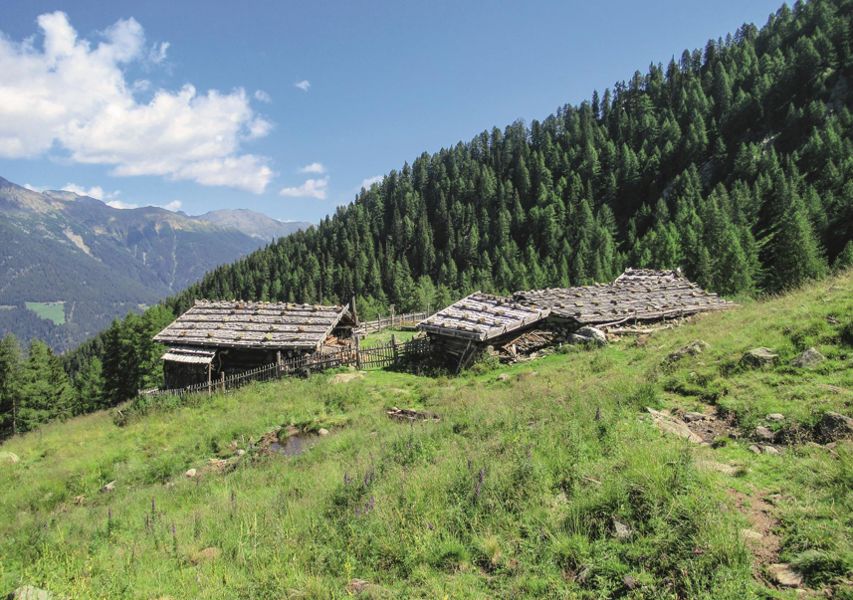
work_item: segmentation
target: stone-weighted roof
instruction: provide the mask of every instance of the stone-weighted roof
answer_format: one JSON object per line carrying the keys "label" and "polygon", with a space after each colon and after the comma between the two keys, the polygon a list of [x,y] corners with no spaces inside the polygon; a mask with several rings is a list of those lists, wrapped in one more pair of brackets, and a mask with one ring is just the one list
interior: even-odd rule
{"label": "stone-weighted roof", "polygon": [[550,313],[549,309],[521,304],[507,298],[476,292],[437,312],[420,323],[417,327],[426,332],[479,341],[486,341],[526,326],[542,319]]}
{"label": "stone-weighted roof", "polygon": [[349,306],[327,306],[307,304],[200,300],[192,307],[154,337],[155,341],[171,345],[210,348],[277,349],[316,350],[345,316],[350,315]]}

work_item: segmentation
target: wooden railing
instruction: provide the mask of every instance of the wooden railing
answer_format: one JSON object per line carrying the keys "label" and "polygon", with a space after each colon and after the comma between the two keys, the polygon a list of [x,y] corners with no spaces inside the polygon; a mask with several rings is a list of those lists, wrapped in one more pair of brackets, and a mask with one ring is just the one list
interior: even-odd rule
{"label": "wooden railing", "polygon": [[388,344],[361,349],[346,346],[334,351],[325,351],[293,358],[228,375],[223,372],[218,380],[195,384],[181,388],[148,390],[139,394],[149,396],[176,395],[223,392],[229,392],[251,382],[272,380],[294,375],[305,374],[343,366],[355,366],[359,369],[378,369],[393,366],[404,361],[425,356],[429,351],[429,338],[422,337],[398,344],[393,338]]}
{"label": "wooden railing", "polygon": [[407,326],[413,326],[425,319],[432,314],[428,311],[418,312],[406,313],[398,315],[393,314],[389,316],[383,317],[373,320],[360,322],[356,328],[356,332],[362,335],[379,331],[388,328]]}

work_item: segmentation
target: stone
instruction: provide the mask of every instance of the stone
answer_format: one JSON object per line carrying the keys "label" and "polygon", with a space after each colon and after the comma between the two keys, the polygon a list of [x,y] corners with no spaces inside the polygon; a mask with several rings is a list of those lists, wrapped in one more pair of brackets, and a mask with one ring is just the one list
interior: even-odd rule
{"label": "stone", "polygon": [[691,431],[685,422],[677,418],[660,411],[647,407],[647,411],[651,414],[655,425],[662,431],[673,434],[698,444],[703,442],[703,439],[697,434]]}
{"label": "stone", "polygon": [[780,454],[780,452],[776,447],[769,445],[765,445],[761,447],[762,451],[767,454],[776,455]]}
{"label": "stone", "polygon": [[0,452],[0,463],[11,464],[15,464],[19,462],[19,457],[14,453],[8,451]]}
{"label": "stone", "polygon": [[786,563],[776,563],[768,566],[767,569],[768,574],[773,581],[779,585],[787,587],[800,587],[803,582],[802,577],[792,569],[790,565]]}
{"label": "stone", "polygon": [[822,416],[815,429],[818,438],[825,443],[833,442],[841,439],[853,437],[853,418],[832,411],[828,411]]}
{"label": "stone", "polygon": [[638,583],[636,579],[630,575],[625,575],[622,581],[625,588],[629,590],[633,590],[638,587]]}
{"label": "stone", "polygon": [[826,360],[825,356],[814,347],[810,347],[795,358],[792,362],[793,366],[801,368],[814,366]]}
{"label": "stone", "polygon": [[326,436],[330,434],[329,430],[324,428],[320,428],[319,430],[318,428],[317,434],[320,436]]}
{"label": "stone", "polygon": [[776,435],[773,431],[766,427],[762,426],[757,426],[754,431],[754,437],[760,440],[770,442],[775,441]]}
{"label": "stone", "polygon": [[709,344],[700,339],[698,339],[693,341],[681,348],[669,354],[667,357],[667,362],[675,362],[687,356],[695,356],[702,353],[705,350],[709,348]]}
{"label": "stone", "polygon": [[503,373],[499,375],[498,374],[497,380],[502,382],[507,381],[511,378],[510,377],[507,373]]}
{"label": "stone", "polygon": [[113,480],[102,487],[100,491],[104,493],[106,493],[114,491],[116,484],[116,482],[117,481]]}
{"label": "stone", "polygon": [[686,422],[693,422],[707,419],[706,418],[706,415],[702,413],[692,412],[686,412],[683,416],[683,420]]}
{"label": "stone", "polygon": [[780,413],[771,413],[766,416],[766,420],[771,421],[777,422],[784,421],[785,417]]}
{"label": "stone", "polygon": [[741,468],[735,465],[727,464],[709,460],[700,460],[695,463],[698,468],[714,471],[730,476],[736,476]]}
{"label": "stone", "polygon": [[197,469],[193,468],[189,468],[185,473],[186,478],[192,478],[196,477],[197,473]]}
{"label": "stone", "polygon": [[590,326],[584,326],[577,330],[575,334],[583,337],[599,345],[603,345],[607,343],[607,337],[604,331]]}
{"label": "stone", "polygon": [[46,590],[34,587],[34,586],[27,585],[17,588],[11,595],[9,600],[51,600],[53,597],[51,593]]}
{"label": "stone", "polygon": [[756,368],[760,368],[775,365],[778,361],[779,356],[769,348],[763,347],[759,347],[748,351],[742,357],[739,363],[743,366]]}
{"label": "stone", "polygon": [[619,540],[626,540],[630,538],[633,534],[633,530],[626,524],[613,517],[612,522],[614,534],[614,537]]}
{"label": "stone", "polygon": [[757,445],[752,445],[748,446],[749,451],[755,454],[761,454],[761,448]]}
{"label": "stone", "polygon": [[759,532],[752,529],[745,528],[740,530],[741,537],[744,541],[751,542],[759,542],[763,540],[764,536]]}
{"label": "stone", "polygon": [[246,450],[241,448],[236,450],[236,455],[238,456],[242,456],[246,454]]}

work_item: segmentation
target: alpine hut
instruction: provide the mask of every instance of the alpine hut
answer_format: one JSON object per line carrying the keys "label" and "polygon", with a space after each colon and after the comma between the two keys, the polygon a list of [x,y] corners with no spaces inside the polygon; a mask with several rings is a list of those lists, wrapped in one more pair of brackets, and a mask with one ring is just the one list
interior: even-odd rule
{"label": "alpine hut", "polygon": [[176,388],[209,381],[221,373],[229,374],[254,368],[281,360],[322,351],[327,346],[349,343],[356,320],[351,306],[331,306],[285,303],[197,300],[194,305],[154,337],[155,341],[168,345],[168,351],[162,356],[166,388]]}
{"label": "alpine hut", "polygon": [[612,283],[566,288],[554,288],[514,293],[513,299],[520,303],[550,308],[549,328],[570,332],[584,326],[607,327],[629,322],[650,322],[682,317],[704,312],[728,308],[734,305],[713,293],[707,292],[675,270],[658,270],[629,268]]}
{"label": "alpine hut", "polygon": [[476,292],[439,311],[418,324],[418,329],[425,331],[430,339],[430,346],[436,354],[455,359],[461,364],[462,360],[483,351],[489,346],[498,346],[515,336],[533,327],[550,313],[549,309],[520,303],[508,298]]}

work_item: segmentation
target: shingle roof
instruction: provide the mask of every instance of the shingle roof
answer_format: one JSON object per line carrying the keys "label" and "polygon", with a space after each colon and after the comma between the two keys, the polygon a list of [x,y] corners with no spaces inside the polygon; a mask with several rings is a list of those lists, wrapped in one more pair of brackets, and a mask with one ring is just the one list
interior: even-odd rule
{"label": "shingle roof", "polygon": [[677,271],[661,271],[646,269],[628,269],[612,283],[568,288],[556,288],[519,292],[513,296],[516,301],[549,307],[553,315],[572,320],[581,325],[590,325],[610,323],[626,320],[655,320],[669,317],[684,316],[706,311],[728,308],[732,303],[704,290],[684,277]]}
{"label": "shingle roof", "polygon": [[313,350],[319,348],[325,339],[349,311],[348,306],[326,306],[305,304],[199,300],[192,307],[153,338],[156,342],[186,346],[210,348],[289,349]]}
{"label": "shingle roof", "polygon": [[215,350],[209,350],[187,347],[171,347],[161,358],[161,360],[172,362],[176,362],[188,364],[210,364],[214,359],[216,352]]}
{"label": "shingle roof", "polygon": [[445,308],[421,322],[417,327],[423,331],[478,341],[486,341],[538,321],[549,314],[549,309],[520,304],[510,299],[476,292]]}

